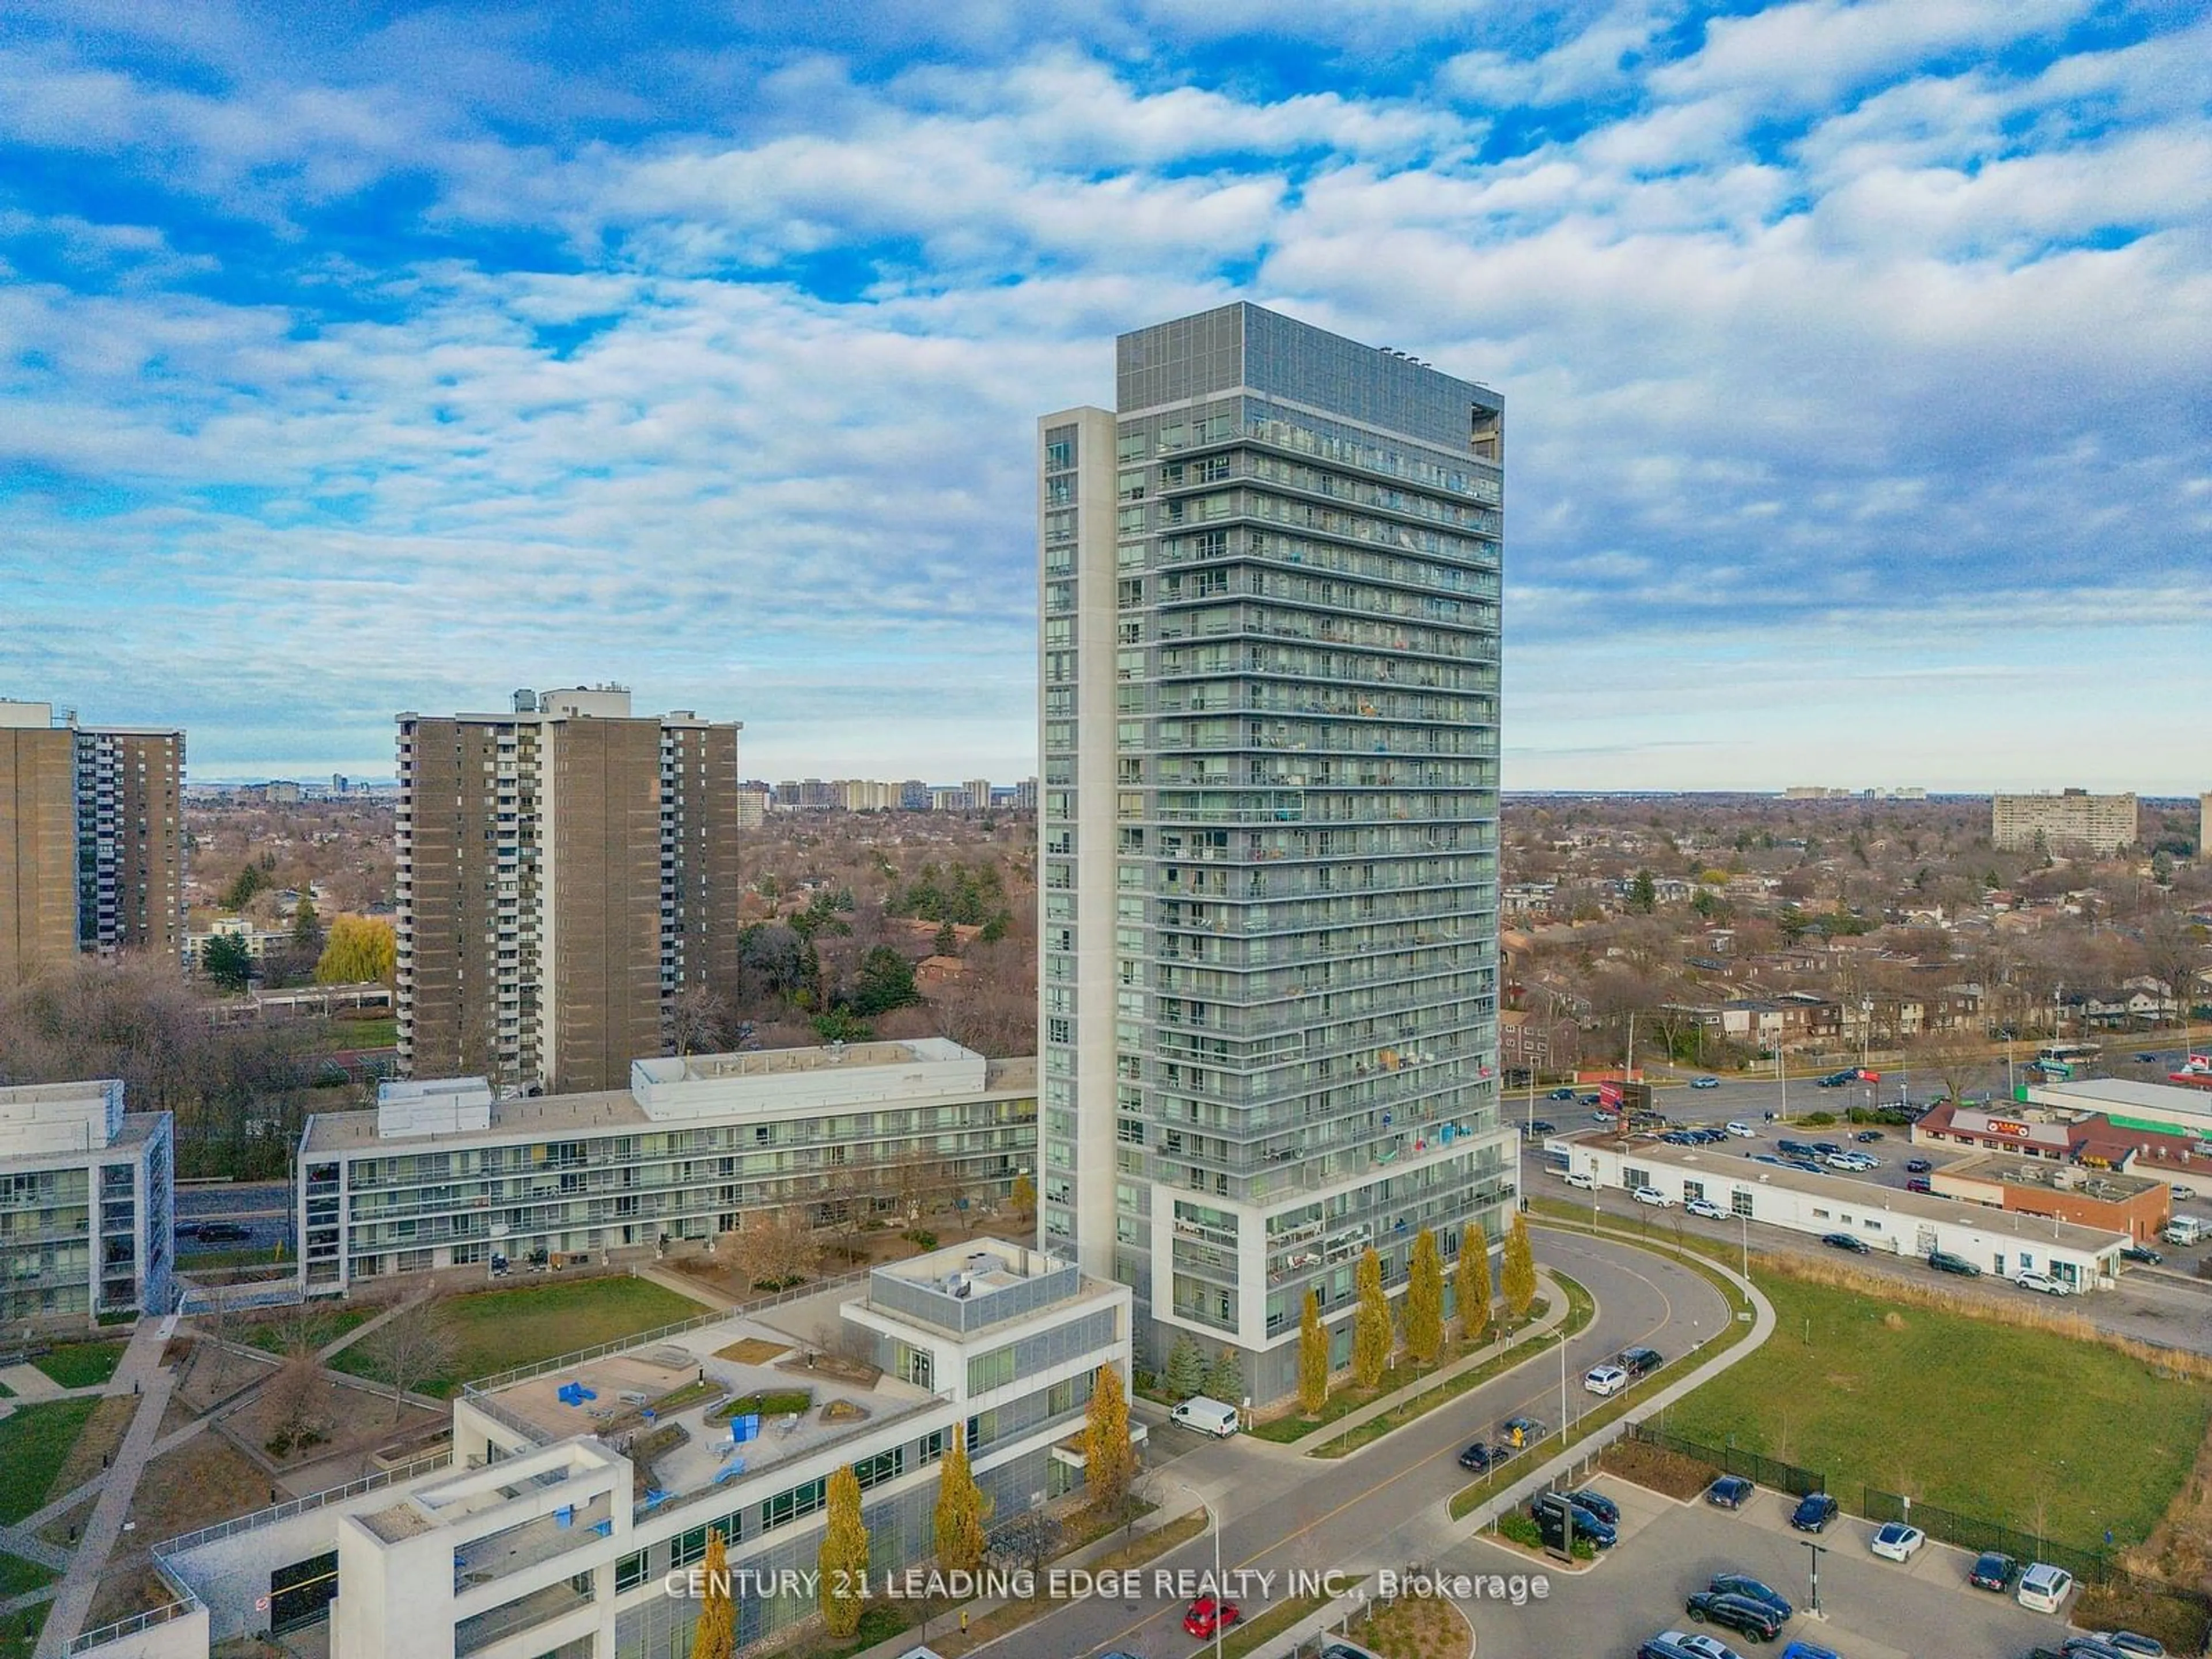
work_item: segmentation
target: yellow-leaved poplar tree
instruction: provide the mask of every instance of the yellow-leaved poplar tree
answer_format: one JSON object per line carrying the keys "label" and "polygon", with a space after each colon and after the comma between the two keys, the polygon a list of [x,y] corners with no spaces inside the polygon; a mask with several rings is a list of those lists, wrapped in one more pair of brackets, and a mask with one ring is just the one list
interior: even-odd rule
{"label": "yellow-leaved poplar tree", "polygon": [[937,1565],[947,1573],[975,1572],[981,1566],[988,1543],[986,1526],[990,1503],[974,1479],[963,1435],[955,1431],[951,1446],[940,1463],[939,1492],[934,1514],[934,1548]]}
{"label": "yellow-leaved poplar tree", "polygon": [[1301,1322],[1298,1371],[1298,1394],[1301,1410],[1308,1416],[1318,1415],[1327,1402],[1330,1367],[1330,1341],[1328,1331],[1322,1318],[1317,1289],[1310,1288],[1306,1293]]}
{"label": "yellow-leaved poplar tree", "polygon": [[1441,1255],[1433,1232],[1425,1225],[1417,1231],[1411,1249],[1408,1284],[1402,1308],[1405,1346],[1413,1359],[1424,1364],[1433,1363],[1442,1352],[1443,1336],[1443,1277]]}
{"label": "yellow-leaved poplar tree", "polygon": [[690,1648],[690,1659],[732,1659],[735,1649],[735,1612],[729,1589],[730,1583],[726,1547],[720,1529],[709,1529],[702,1569],[703,1595]]}
{"label": "yellow-leaved poplar tree", "polygon": [[1516,1213],[1505,1241],[1501,1273],[1501,1290],[1509,1311],[1516,1322],[1525,1317],[1535,1298],[1538,1289],[1533,1253],[1525,1217]]}
{"label": "yellow-leaved poplar tree", "polygon": [[1128,1398],[1119,1368],[1110,1362],[1097,1368],[1083,1434],[1086,1492],[1091,1507],[1103,1514],[1116,1511],[1128,1494],[1135,1476],[1135,1456],[1130,1436]]}
{"label": "yellow-leaved poplar tree", "polygon": [[1381,1382],[1394,1345],[1389,1304],[1382,1285],[1380,1259],[1371,1245],[1364,1253],[1358,1266],[1355,1280],[1358,1305],[1354,1318],[1352,1368],[1355,1380],[1362,1388],[1372,1389]]}
{"label": "yellow-leaved poplar tree", "polygon": [[1464,1226],[1455,1273],[1455,1288],[1458,1314],[1462,1339],[1470,1345],[1479,1342],[1486,1336],[1492,1319],[1492,1291],[1486,1238],[1480,1226],[1471,1223]]}
{"label": "yellow-leaved poplar tree", "polygon": [[854,1635],[864,1610],[870,1547],[868,1534],[861,1516],[860,1490],[855,1471],[848,1465],[835,1471],[828,1482],[825,1530],[817,1553],[817,1603],[830,1636],[841,1640]]}

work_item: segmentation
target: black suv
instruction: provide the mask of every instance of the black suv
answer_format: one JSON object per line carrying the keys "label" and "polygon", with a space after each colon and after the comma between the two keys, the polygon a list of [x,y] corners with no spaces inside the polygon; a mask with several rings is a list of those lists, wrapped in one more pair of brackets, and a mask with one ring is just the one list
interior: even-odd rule
{"label": "black suv", "polygon": [[1664,1362],[1659,1352],[1645,1346],[1625,1349],[1613,1362],[1628,1372],[1632,1380],[1641,1379],[1659,1369]]}
{"label": "black suv", "polygon": [[1839,1509],[1838,1501],[1831,1495],[1818,1492],[1805,1495],[1790,1517],[1790,1528],[1801,1531],[1820,1534],[1835,1519]]}
{"label": "black suv", "polygon": [[1772,1607],[1750,1598],[1707,1591],[1694,1593],[1686,1599],[1686,1612],[1693,1621],[1719,1625],[1739,1632],[1758,1643],[1773,1640],[1785,1623]]}
{"label": "black suv", "polygon": [[1822,1236],[1820,1242],[1826,1246],[1857,1254],[1869,1254],[1869,1247],[1863,1240],[1853,1234],[1838,1232],[1832,1232]]}
{"label": "black suv", "polygon": [[1936,1271],[1966,1277],[1980,1277],[1983,1272],[1979,1267],[1953,1253],[1936,1249],[1927,1256],[1927,1264]]}
{"label": "black suv", "polygon": [[1787,1600],[1762,1581],[1745,1574],[1730,1572],[1715,1575],[1706,1588],[1711,1594],[1738,1597],[1762,1603],[1771,1608],[1778,1619],[1785,1621],[1793,1616],[1794,1608]]}

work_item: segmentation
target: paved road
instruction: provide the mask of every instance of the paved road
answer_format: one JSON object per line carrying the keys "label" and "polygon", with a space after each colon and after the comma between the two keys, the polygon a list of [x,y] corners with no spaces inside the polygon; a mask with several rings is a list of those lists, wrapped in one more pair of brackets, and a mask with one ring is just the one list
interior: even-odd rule
{"label": "paved road", "polygon": [[[1260,1573],[1359,1571],[1433,1553],[1444,1520],[1443,1505],[1468,1479],[1455,1465],[1457,1450],[1511,1415],[1524,1414],[1556,1425],[1562,1404],[1558,1359],[1547,1354],[1533,1364],[1484,1385],[1345,1460],[1324,1462],[1241,1437],[1226,1442],[1199,1442],[1176,1455],[1162,1478],[1184,1483],[1218,1506],[1225,1517],[1220,1547],[1223,1568]],[[1590,1328],[1566,1346],[1567,1406],[1576,1414],[1600,1402],[1580,1388],[1581,1373],[1624,1346],[1648,1343],[1676,1363],[1725,1324],[1731,1313],[1712,1285],[1680,1266],[1616,1243],[1540,1231],[1539,1260],[1583,1283],[1597,1299],[1599,1314]],[[1128,1600],[1077,1600],[989,1648],[995,1659],[1070,1659],[1115,1649],[1146,1656],[1192,1653],[1199,1645],[1182,1632],[1182,1601],[1156,1599],[1149,1589],[1151,1571],[1210,1571],[1215,1542],[1208,1534],[1152,1563],[1145,1595]],[[1255,1590],[1242,1598],[1247,1617],[1257,1616],[1271,1598]]]}

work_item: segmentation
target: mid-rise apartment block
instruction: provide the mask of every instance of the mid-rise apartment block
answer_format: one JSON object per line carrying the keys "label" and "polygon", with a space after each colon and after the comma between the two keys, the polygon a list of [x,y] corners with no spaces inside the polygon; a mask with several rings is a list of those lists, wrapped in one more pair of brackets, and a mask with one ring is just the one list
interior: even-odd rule
{"label": "mid-rise apartment block", "polygon": [[1417,1231],[1433,1228],[1449,1257],[1470,1222],[1495,1242],[1516,1184],[1513,1141],[1499,1126],[1497,907],[1503,400],[1486,387],[1243,303],[1121,337],[1115,410],[1075,408],[1040,420],[1042,1244],[1133,1288],[1139,1362],[1155,1364],[1180,1332],[1237,1350],[1258,1398],[1290,1390],[1304,1297],[1316,1289],[1345,1354],[1357,1261],[1372,1244],[1395,1291]]}
{"label": "mid-rise apartment block", "polygon": [[109,1079],[0,1088],[0,1325],[89,1323],[97,1315],[169,1311],[173,1174],[172,1121],[169,1113],[127,1113],[122,1081]]}
{"label": "mid-rise apartment block", "polygon": [[452,1455],[155,1544],[154,1564],[174,1598],[155,1613],[87,1634],[76,1650],[97,1659],[179,1659],[264,1630],[319,1644],[336,1659],[448,1654],[459,1659],[661,1659],[690,1653],[701,1606],[683,1576],[704,1560],[711,1532],[726,1540],[739,1651],[810,1618],[831,1476],[849,1468],[860,1485],[872,1580],[931,1561],[939,1462],[957,1437],[999,1520],[1083,1487],[1083,1459],[1076,1441],[1100,1370],[1130,1375],[1129,1293],[1037,1250],[983,1239],[886,1267],[793,1301],[700,1319],[613,1352],[592,1349],[519,1375],[469,1384],[454,1404]]}
{"label": "mid-rise apartment block", "polygon": [[673,1000],[693,986],[726,989],[737,974],[740,892],[736,722],[709,722],[688,713],[635,717],[628,690],[605,687],[515,695],[511,713],[398,717],[397,848],[398,1055],[405,1076],[483,1075],[500,1091],[568,1091],[620,1086],[635,1056],[664,1049]]}
{"label": "mid-rise apartment block", "polygon": [[1992,804],[1992,843],[2005,850],[2033,850],[2039,842],[2052,851],[2084,850],[2106,854],[2136,843],[2139,837],[2136,794],[2097,795],[2071,787],[2058,794],[1996,794]]}
{"label": "mid-rise apartment block", "polygon": [[400,1274],[510,1262],[514,1269],[647,1258],[673,1242],[711,1240],[785,1210],[812,1226],[912,1212],[962,1198],[977,1208],[1006,1196],[1016,1176],[1036,1167],[1036,1061],[989,1060],[942,1038],[638,1060],[624,1089],[536,1098],[501,1097],[482,1077],[384,1084],[376,1109],[313,1115],[305,1127],[298,1159],[298,1218],[307,1290],[316,1295]]}
{"label": "mid-rise apartment block", "polygon": [[185,846],[181,815],[185,741],[179,730],[81,726],[68,714],[58,721],[49,703],[0,702],[0,985],[15,984],[69,960],[76,952],[145,950],[180,961],[185,946]]}

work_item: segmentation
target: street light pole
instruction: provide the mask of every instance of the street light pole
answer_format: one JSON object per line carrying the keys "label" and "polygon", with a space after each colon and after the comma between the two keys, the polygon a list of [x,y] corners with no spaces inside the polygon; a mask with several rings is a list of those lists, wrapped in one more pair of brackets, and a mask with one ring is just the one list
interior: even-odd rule
{"label": "street light pole", "polygon": [[1819,1558],[1825,1551],[1825,1547],[1807,1540],[1805,1546],[1811,1553],[1810,1603],[1808,1610],[1809,1616],[1818,1620],[1824,1617],[1820,1606],[1819,1579]]}

